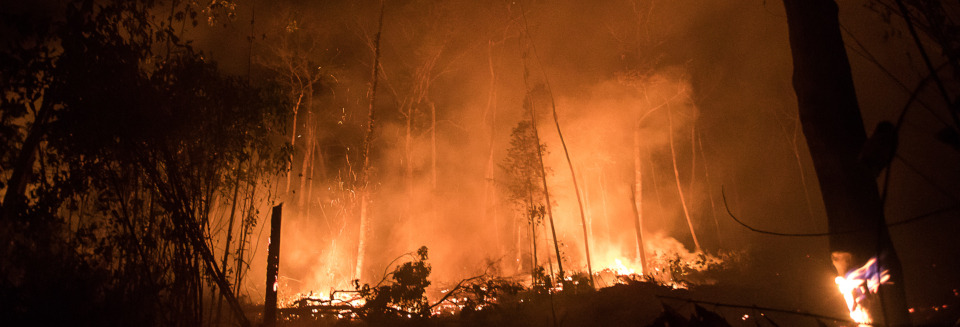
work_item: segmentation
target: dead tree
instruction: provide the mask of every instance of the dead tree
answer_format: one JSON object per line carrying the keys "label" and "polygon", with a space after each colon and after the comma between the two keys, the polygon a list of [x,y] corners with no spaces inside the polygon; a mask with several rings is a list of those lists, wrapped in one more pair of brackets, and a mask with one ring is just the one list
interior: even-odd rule
{"label": "dead tree", "polygon": [[374,38],[373,51],[374,49],[374,60],[372,72],[372,81],[369,93],[368,128],[364,140],[364,164],[362,170],[360,210],[360,223],[358,251],[354,279],[360,280],[362,277],[362,271],[365,252],[366,231],[369,219],[368,214],[368,205],[370,189],[369,177],[370,163],[370,149],[374,130],[375,116],[375,102],[380,62],[380,39],[383,25],[384,7],[384,3],[382,0],[378,24],[378,31]]}

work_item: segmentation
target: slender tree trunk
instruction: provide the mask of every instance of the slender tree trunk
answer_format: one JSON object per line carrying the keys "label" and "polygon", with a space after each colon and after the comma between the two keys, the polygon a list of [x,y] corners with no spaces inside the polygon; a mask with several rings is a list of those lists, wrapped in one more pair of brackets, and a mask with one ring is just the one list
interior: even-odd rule
{"label": "slender tree trunk", "polygon": [[[235,296],[240,297],[240,285],[242,285],[244,270],[244,252],[248,238],[248,229],[253,228],[247,220],[242,218],[241,222],[240,239],[238,243],[237,255],[235,269],[236,269],[235,284]],[[253,214],[255,214],[253,208],[254,199],[256,192],[256,187],[255,183],[248,183],[247,199],[246,200],[245,208],[241,210],[241,216],[245,218]]]}
{"label": "slender tree trunk", "polygon": [[[303,216],[310,217],[310,211],[311,207],[314,203],[313,198],[314,183],[317,179],[315,173],[317,161],[319,160],[321,166],[321,170],[325,170],[323,160],[323,156],[320,152],[321,150],[316,139],[316,132],[312,133],[314,138],[312,142],[311,160],[310,169],[308,176],[307,190],[305,193],[307,199],[303,205]],[[320,180],[326,180],[324,178]]]}
{"label": "slender tree trunk", "polygon": [[642,179],[642,163],[641,154],[642,140],[640,130],[640,118],[635,121],[634,136],[634,168],[635,182],[631,189],[631,199],[633,204],[632,208],[635,215],[634,221],[636,237],[636,258],[640,261],[641,269],[641,274],[647,273],[647,263],[645,255],[645,250],[642,237],[643,231],[643,213],[642,192],[643,188]]}
{"label": "slender tree trunk", "polygon": [[408,105],[406,112],[404,142],[404,159],[405,163],[404,172],[404,178],[407,197],[407,201],[405,201],[405,220],[410,221],[412,214],[412,208],[414,205],[415,199],[414,192],[413,169],[412,138],[412,123],[415,104],[411,101]]}
{"label": "slender tree trunk", "polygon": [[541,172],[543,192],[544,193],[546,209],[554,242],[556,256],[558,259],[558,268],[561,276],[565,274],[562,265],[562,260],[557,241],[552,209],[547,185],[546,172],[542,152],[540,148],[540,142],[539,133],[537,127],[535,109],[535,105],[531,99],[530,111],[532,128],[534,132],[536,147],[536,152],[538,156],[539,167]]}
{"label": "slender tree trunk", "polygon": [[[438,180],[437,173],[437,141],[436,134],[437,130],[436,119],[436,110],[435,103],[427,98],[427,103],[430,105],[431,111],[431,188],[429,196],[430,206],[430,222],[437,222],[437,191],[438,193],[437,184]],[[499,231],[497,228],[497,240],[499,240]],[[496,220],[494,226],[497,227]],[[497,244],[499,250],[499,241]]]}
{"label": "slender tree trunk", "polygon": [[537,255],[537,249],[536,226],[535,222],[531,221],[530,224],[531,230],[532,252],[531,251],[532,257],[532,261],[531,276],[535,276],[536,274],[538,264]]}
{"label": "slender tree trunk", "polygon": [[579,168],[581,178],[585,181],[584,185],[582,187],[582,192],[584,200],[584,207],[586,214],[586,230],[588,231],[591,248],[597,251],[595,234],[594,230],[592,226],[593,220],[593,210],[590,199],[590,195],[591,195],[588,182],[585,174],[585,170],[581,164]]}
{"label": "slender tree trunk", "polygon": [[[551,256],[547,256],[550,278],[552,282],[549,288],[552,288],[557,279],[554,273],[554,272],[552,264],[552,258]],[[546,229],[546,225],[542,226],[544,230],[545,243],[550,243],[551,239],[550,238],[550,233],[547,233]],[[553,242],[555,245],[558,244],[556,239],[554,237]],[[559,264],[559,259],[558,262]]]}
{"label": "slender tree trunk", "polygon": [[[228,232],[225,243],[223,257],[221,265],[225,272],[227,269],[228,260],[233,233],[233,229],[239,193],[240,183],[240,175],[242,162],[238,162],[235,174],[236,179],[235,186],[235,191],[233,197],[231,210],[229,218],[228,228]],[[215,316],[215,321],[219,324],[222,305],[223,295],[221,290],[218,300]],[[238,285],[234,285],[235,288],[238,288]]]}
{"label": "slender tree trunk", "polygon": [[[662,201],[662,198],[659,185],[659,180],[658,175],[656,172],[656,166],[651,160],[651,172],[650,177],[651,175],[654,185],[654,189],[656,196],[657,202],[657,206],[662,209],[664,208]],[[652,151],[648,145],[646,148],[652,160],[653,155]]]}
{"label": "slender tree trunk", "polygon": [[705,178],[705,182],[708,194],[710,199],[711,205],[711,210],[715,223],[716,232],[718,243],[718,247],[722,247],[722,238],[720,234],[719,225],[716,213],[716,207],[714,197],[712,192],[712,188],[709,177],[709,171],[706,158],[705,157],[705,151],[703,147],[702,140],[700,137],[700,134],[697,134],[697,139],[700,150],[701,157],[703,160]]}
{"label": "slender tree trunk", "polygon": [[437,128],[436,123],[436,110],[435,103],[428,100],[431,110],[431,179],[431,199],[437,190],[437,145],[436,132]]}
{"label": "slender tree trunk", "polygon": [[[193,253],[198,266],[198,274],[199,276],[200,262],[203,262],[204,266],[210,273],[213,280],[217,285],[219,290],[223,294],[233,310],[235,315],[242,326],[249,327],[250,323],[245,314],[237,298],[231,292],[231,287],[224,273],[217,264],[212,252],[206,243],[198,226],[187,223],[183,223],[184,226],[181,232],[190,244],[193,249]],[[174,213],[175,219],[184,222],[188,222],[194,220],[188,214],[180,213]]]}
{"label": "slender tree trunk", "polygon": [[[560,128],[555,101],[551,89],[550,94],[553,118],[564,153],[571,175],[571,177],[577,198],[581,222],[583,229],[584,243],[587,262],[588,272],[592,286],[595,285],[594,279],[592,271],[591,256],[588,237],[587,227],[582,197],[580,193],[577,179],[569,152]],[[558,257],[558,263],[560,260],[559,255]],[[562,269],[560,269],[562,274]]]}
{"label": "slender tree trunk", "polygon": [[406,240],[409,246],[414,244],[413,214],[413,210],[416,205],[416,197],[414,191],[413,161],[412,136],[412,122],[414,113],[414,109],[416,105],[410,100],[406,111],[404,143],[404,159],[405,163],[404,170],[404,180],[407,197],[407,201],[404,201],[404,205],[402,223],[408,225],[404,230],[406,231]]}
{"label": "slender tree trunk", "polygon": [[[691,135],[691,152],[692,156],[691,163],[691,175],[688,190],[690,194],[694,193],[696,176],[696,121],[692,122]],[[693,200],[692,203],[696,203]]]}
{"label": "slender tree trunk", "polygon": [[830,238],[831,255],[838,274],[845,277],[848,272],[863,266],[872,258],[878,259],[878,269],[888,270],[891,283],[879,286],[879,306],[867,306],[874,324],[905,326],[911,324],[907,310],[901,266],[887,230],[882,203],[874,177],[859,160],[858,156],[867,138],[857,101],[852,75],[839,27],[837,4],[831,0],[784,0],[794,67],[793,82],[798,101],[799,116],[816,171],[827,214],[829,230],[834,234]]}
{"label": "slender tree trunk", "polygon": [[532,260],[531,277],[535,278],[538,265],[537,250],[537,239],[536,234],[537,216],[535,211],[535,207],[532,194],[529,195],[530,203],[526,215],[528,215],[527,219],[529,220],[531,230],[530,237],[532,244],[532,253],[531,251]]}
{"label": "slender tree trunk", "polygon": [[603,208],[603,218],[604,222],[603,226],[604,230],[603,235],[605,235],[606,244],[605,249],[609,250],[612,237],[610,219],[608,214],[606,188],[606,182],[605,173],[601,166],[600,176],[598,181],[599,185]]}
{"label": "slender tree trunk", "polygon": [[[492,52],[493,43],[491,39],[488,43],[488,66],[491,78],[488,93],[488,101],[483,116],[483,122],[482,126],[489,126],[488,131],[487,161],[485,170],[484,181],[484,215],[487,221],[495,221],[494,225],[496,233],[496,243],[498,247],[498,254],[501,242],[499,235],[499,225],[497,219],[495,204],[491,204],[491,196],[495,193],[494,182],[494,140],[496,125],[496,84],[497,78],[494,67]],[[487,116],[491,116],[488,123]]]}
{"label": "slender tree trunk", "polygon": [[[296,141],[297,121],[297,117],[300,106],[303,98],[303,94],[302,90],[293,109],[293,118],[291,138],[291,147],[295,149]],[[289,196],[291,188],[292,176],[292,165],[294,157],[294,152],[291,152],[289,159],[287,171],[287,177],[285,189],[284,195]]]}
{"label": "slender tree trunk", "polygon": [[514,228],[511,229],[516,231],[516,264],[517,268],[516,270],[517,274],[522,273],[523,266],[522,265],[522,247],[523,249],[522,238],[523,234],[525,234],[525,229],[522,223],[518,223],[520,219],[515,215],[513,220],[514,224]]}
{"label": "slender tree trunk", "polygon": [[[799,134],[800,126],[795,127],[793,141],[791,142],[794,155],[797,162],[797,165],[804,193],[809,216],[812,222],[814,215],[812,205],[806,180],[806,175],[804,167],[803,167],[798,146],[797,135]],[[799,126],[799,117],[797,123]]]}
{"label": "slender tree trunk", "polygon": [[671,152],[671,156],[673,165],[673,169],[676,181],[678,192],[684,212],[695,246],[696,252],[702,252],[700,244],[694,230],[687,205],[684,196],[681,186],[676,160],[676,153],[674,143],[672,117],[672,110],[668,110],[669,133],[669,137]]}
{"label": "slender tree trunk", "polygon": [[812,222],[814,217],[812,206],[810,199],[809,192],[801,159],[800,154],[798,140],[798,136],[800,133],[800,120],[798,116],[796,119],[792,138],[788,135],[787,130],[783,123],[780,119],[776,111],[770,109],[771,113],[777,121],[780,127],[786,142],[790,147],[795,157],[804,193],[809,216],[809,221]]}
{"label": "slender tree trunk", "polygon": [[[550,224],[552,234],[553,234],[555,252],[558,259],[558,269],[563,276],[562,260],[559,248],[558,242],[556,242],[556,234],[551,203],[547,184],[546,171],[540,146],[541,145],[537,125],[536,104],[532,96],[530,99],[530,114],[535,143],[541,174],[542,183],[546,209]],[[524,68],[524,75],[523,73],[525,88],[529,91],[529,85],[527,79],[528,71],[525,56],[522,59],[522,64]]]}
{"label": "slender tree trunk", "polygon": [[380,40],[382,31],[385,2],[381,0],[381,9],[378,24],[378,30],[374,40],[374,48],[375,56],[373,66],[372,81],[369,93],[368,126],[364,141],[364,164],[362,172],[360,209],[360,225],[358,247],[358,251],[354,279],[361,281],[365,254],[366,232],[368,225],[368,206],[370,189],[369,180],[370,158],[370,149],[374,130],[375,116],[375,103],[379,71],[380,51]]}
{"label": "slender tree trunk", "polygon": [[[308,105],[307,118],[305,122],[306,135],[304,157],[302,162],[300,176],[299,195],[297,205],[297,210],[302,218],[307,215],[305,204],[309,201],[307,183],[309,179],[308,169],[312,170],[313,161],[312,161],[314,148],[314,136],[315,128],[311,110]],[[309,105],[312,101],[308,101]]]}

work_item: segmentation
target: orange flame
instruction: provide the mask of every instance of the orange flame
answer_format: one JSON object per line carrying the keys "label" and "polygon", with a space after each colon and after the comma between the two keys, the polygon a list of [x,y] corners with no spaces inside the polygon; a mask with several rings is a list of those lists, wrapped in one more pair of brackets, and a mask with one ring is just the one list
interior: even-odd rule
{"label": "orange flame", "polygon": [[848,273],[846,277],[840,276],[836,277],[835,281],[846,302],[851,318],[856,322],[862,326],[872,324],[873,322],[866,304],[872,296],[876,294],[880,284],[888,283],[890,276],[888,270],[879,271],[876,258],[870,258],[865,265]]}

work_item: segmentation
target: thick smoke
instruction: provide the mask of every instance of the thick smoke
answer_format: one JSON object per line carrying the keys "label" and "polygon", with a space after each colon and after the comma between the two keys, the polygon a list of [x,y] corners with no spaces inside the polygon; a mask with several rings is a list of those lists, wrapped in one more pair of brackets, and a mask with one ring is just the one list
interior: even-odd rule
{"label": "thick smoke", "polygon": [[[392,260],[425,244],[430,250],[431,278],[441,285],[483,273],[493,266],[506,276],[528,272],[530,244],[525,214],[507,200],[502,163],[509,147],[511,129],[529,116],[523,105],[529,91],[539,87],[550,92],[533,97],[540,137],[548,152],[544,158],[557,235],[567,270],[586,271],[582,224],[568,164],[553,118],[554,105],[583,198],[594,271],[636,258],[636,238],[630,191],[635,182],[634,151],[641,157],[643,221],[648,253],[662,248],[688,255],[696,250],[687,217],[702,249],[710,254],[737,252],[750,259],[730,283],[792,295],[777,298],[771,305],[843,314],[842,298],[834,293],[825,239],[786,239],[749,232],[731,220],[727,212],[760,229],[799,233],[826,231],[826,220],[816,179],[799,123],[790,78],[792,70],[784,11],[776,1],[731,1],[712,3],[685,1],[585,1],[480,2],[386,1],[382,44],[382,72],[377,97],[375,135],[372,146],[371,225],[363,283],[377,283]],[[257,4],[252,76],[270,79],[278,74],[257,64],[278,60],[271,50],[292,22],[298,23],[300,42],[311,45],[310,59],[326,77],[313,95],[313,107],[298,114],[298,132],[314,123],[318,156],[311,171],[301,166],[307,149],[297,146],[290,187],[297,194],[284,194],[286,177],[277,177],[272,190],[285,205],[281,263],[282,296],[349,288],[356,260],[358,229],[357,179],[362,165],[362,141],[366,126],[373,39],[380,2],[361,3],[290,3],[273,7]],[[237,19],[226,28],[198,29],[197,36],[225,69],[246,72],[244,51],[251,8],[239,5]],[[260,242],[245,286],[255,302],[262,291],[266,233],[256,232]],[[869,99],[864,102],[867,128],[891,111]],[[538,249],[541,260],[554,253],[540,229]],[[857,57],[852,57],[856,76],[875,76]],[[878,24],[879,19],[845,19],[855,29]],[[310,194],[307,205],[297,204],[301,191]],[[264,204],[258,229],[268,221]],[[862,90],[883,90],[869,81]],[[640,143],[634,144],[634,131],[639,125]],[[300,174],[309,174],[310,183],[302,184]],[[908,267],[910,254],[901,254]]]}

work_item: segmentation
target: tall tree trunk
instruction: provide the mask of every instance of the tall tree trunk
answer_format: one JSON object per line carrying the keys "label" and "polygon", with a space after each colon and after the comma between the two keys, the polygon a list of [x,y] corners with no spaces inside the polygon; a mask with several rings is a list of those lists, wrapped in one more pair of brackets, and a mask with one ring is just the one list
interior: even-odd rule
{"label": "tall tree trunk", "polygon": [[791,149],[795,157],[804,193],[809,216],[809,221],[812,222],[814,218],[814,215],[810,199],[808,187],[806,182],[806,178],[802,163],[799,149],[798,138],[800,131],[800,119],[797,117],[794,128],[792,138],[788,134],[787,130],[783,123],[780,119],[777,112],[772,109],[769,109],[781,128],[784,138]]}
{"label": "tall tree trunk", "polygon": [[[537,266],[538,268],[537,248],[536,225],[535,220],[530,220],[531,233],[532,249],[531,255],[532,263],[531,272],[531,276],[536,276]],[[532,214],[529,211],[528,214]]]}
{"label": "tall tree trunk", "polygon": [[691,175],[688,190],[692,194],[695,186],[696,174],[696,121],[694,121],[692,125],[691,132],[691,153],[692,157],[691,162]]}
{"label": "tall tree trunk", "polygon": [[405,163],[404,172],[404,178],[407,197],[405,204],[402,221],[409,225],[406,231],[407,242],[412,242],[407,245],[413,245],[413,236],[414,232],[412,227],[413,209],[416,201],[414,191],[413,163],[412,134],[412,123],[415,104],[411,101],[408,105],[406,113],[406,117],[404,141],[404,159]]}
{"label": "tall tree trunk", "polygon": [[[499,225],[497,218],[495,204],[491,204],[491,198],[495,200],[494,175],[494,139],[496,127],[496,111],[497,107],[496,96],[496,84],[497,78],[492,57],[492,50],[493,44],[492,40],[488,40],[488,67],[491,75],[488,93],[488,102],[484,112],[482,126],[489,126],[488,130],[487,159],[484,176],[484,216],[487,221],[494,221],[494,227],[496,235],[496,243],[498,247],[498,254],[501,242],[499,235]],[[487,116],[491,116],[488,123]]]}
{"label": "tall tree trunk", "polygon": [[539,167],[541,172],[543,192],[544,193],[546,209],[554,242],[556,256],[558,260],[558,269],[561,276],[563,276],[564,272],[562,264],[562,260],[556,235],[554,220],[547,183],[545,166],[542,152],[540,148],[540,140],[536,120],[535,105],[531,98],[530,111],[532,128],[534,135],[536,150],[538,157]]}
{"label": "tall tree trunk", "polygon": [[858,105],[850,67],[839,28],[837,4],[831,0],[784,0],[794,67],[793,82],[798,101],[799,116],[818,178],[827,214],[829,230],[834,234],[830,236],[831,257],[839,275],[844,276],[876,257],[881,268],[889,271],[891,283],[879,286],[880,308],[870,307],[873,323],[901,326],[909,325],[901,267],[887,230],[882,203],[874,177],[859,160],[858,156],[866,139],[866,134]]}
{"label": "tall tree trunk", "polygon": [[437,188],[437,159],[436,120],[436,110],[435,103],[427,99],[427,103],[428,103],[431,109],[431,179],[431,198],[434,198]]}
{"label": "tall tree trunk", "polygon": [[297,211],[301,217],[306,216],[306,204],[309,200],[307,183],[309,179],[308,169],[312,169],[313,162],[312,162],[314,147],[315,123],[309,106],[308,105],[307,118],[305,121],[305,130],[306,137],[304,149],[304,155],[299,176],[300,178],[300,183],[298,188],[299,192],[297,207]]}
{"label": "tall tree trunk", "polygon": [[695,252],[702,252],[700,244],[694,230],[687,205],[684,196],[681,186],[676,160],[676,154],[673,135],[672,113],[672,109],[668,111],[669,133],[669,140],[671,151],[672,164],[679,196],[681,203],[695,246]]}
{"label": "tall tree trunk", "polygon": [[372,81],[369,93],[368,126],[364,141],[364,164],[362,172],[362,179],[360,185],[361,189],[360,214],[360,225],[358,247],[358,251],[354,279],[361,280],[365,253],[366,233],[369,218],[368,215],[368,206],[370,189],[369,180],[370,158],[370,150],[374,130],[375,116],[375,102],[379,71],[380,51],[379,45],[382,31],[385,2],[381,0],[381,9],[378,22],[378,31],[374,39],[374,49],[375,55],[372,72]]}
{"label": "tall tree trunk", "polygon": [[636,258],[640,261],[641,269],[641,275],[646,273],[647,264],[645,254],[645,250],[642,237],[643,229],[642,180],[642,167],[641,150],[642,142],[640,128],[640,119],[638,118],[635,123],[634,134],[634,168],[635,182],[631,189],[631,197],[633,204],[633,211],[635,215],[635,221],[634,221],[636,237]]}
{"label": "tall tree trunk", "polygon": [[[320,153],[321,149],[316,139],[316,133],[313,132],[312,150],[311,153],[310,170],[308,174],[308,182],[306,187],[307,191],[305,193],[307,201],[304,205],[304,216],[309,217],[310,213],[311,205],[313,203],[313,197],[314,183],[317,179],[315,173],[317,161],[319,159],[321,170],[325,170],[322,153]],[[320,179],[325,181],[325,178]],[[322,171],[320,175],[323,175]]]}
{"label": "tall tree trunk", "polygon": [[705,157],[705,151],[703,147],[702,140],[699,133],[697,135],[697,139],[700,150],[701,157],[703,160],[705,178],[705,182],[708,194],[710,199],[711,205],[711,210],[713,218],[715,222],[716,233],[718,242],[718,247],[722,247],[722,238],[720,234],[719,225],[718,220],[716,214],[716,208],[715,201],[714,197],[712,193],[712,189],[709,177],[709,171],[706,158]]}
{"label": "tall tree trunk", "polygon": [[601,168],[600,174],[598,182],[599,185],[603,208],[603,218],[604,222],[603,226],[604,230],[603,231],[604,239],[607,240],[605,247],[605,252],[610,249],[611,236],[612,238],[610,219],[608,215],[607,204],[606,186],[605,177],[605,173]]}
{"label": "tall tree trunk", "polygon": [[[228,260],[233,233],[233,230],[237,207],[241,177],[240,177],[242,162],[238,162],[237,167],[234,174],[236,179],[235,186],[235,191],[233,197],[228,226],[228,231],[225,243],[223,257],[221,265],[225,272],[227,269]],[[216,323],[219,323],[222,306],[223,294],[222,290],[218,298],[217,307],[215,314],[215,319]],[[233,287],[239,288],[238,284]]]}
{"label": "tall tree trunk", "polygon": [[[577,179],[570,155],[560,128],[556,106],[552,92],[549,88],[549,82],[548,84],[548,90],[550,90],[550,95],[553,118],[565,156],[570,171],[575,193],[576,193],[581,221],[583,229],[584,242],[588,272],[592,286],[596,285],[595,284],[592,271],[591,256],[588,237],[587,226],[582,197],[580,193]],[[558,262],[560,260],[558,255]]]}
{"label": "tall tree trunk", "polygon": [[[536,207],[534,204],[532,193],[529,196],[529,202],[530,204],[526,213],[527,217],[525,218],[529,221],[531,229],[530,237],[532,244],[532,248],[531,257],[532,261],[531,272],[531,278],[535,278],[538,266],[537,249],[537,239],[536,232],[537,218]],[[536,283],[536,280],[532,281]]]}
{"label": "tall tree trunk", "polygon": [[[291,138],[291,147],[295,148],[296,143],[297,119],[298,112],[303,98],[303,94],[302,89],[295,105],[293,109],[293,118]],[[287,171],[287,177],[284,195],[288,196],[291,189],[292,175],[292,165],[294,157],[294,153],[293,150],[290,154]]]}
{"label": "tall tree trunk", "polygon": [[234,283],[235,286],[234,295],[238,297],[240,296],[240,286],[242,282],[242,276],[244,272],[243,265],[244,260],[243,256],[245,245],[247,241],[247,232],[248,226],[246,217],[250,214],[250,209],[253,195],[255,190],[254,183],[248,183],[247,191],[244,193],[248,195],[243,203],[245,203],[240,212],[241,216],[240,233],[237,247]]}
{"label": "tall tree trunk", "polygon": [[592,226],[593,222],[593,210],[590,199],[591,194],[583,166],[579,164],[578,169],[580,173],[581,180],[585,181],[581,188],[581,191],[583,195],[584,203],[584,208],[586,215],[586,229],[588,233],[590,245],[596,253],[596,240],[594,230]]}
{"label": "tall tree trunk", "polygon": [[522,265],[522,250],[523,246],[522,241],[522,235],[526,233],[523,224],[517,222],[520,220],[516,215],[513,220],[514,226],[513,230],[516,230],[516,270],[517,274],[522,273],[523,266]]}
{"label": "tall tree trunk", "polygon": [[[547,255],[548,264],[550,279],[553,281],[551,286],[548,288],[552,288],[555,284],[557,279],[554,273],[552,262],[552,257]],[[546,225],[542,226],[544,232],[545,242],[550,243],[550,234],[546,230]],[[559,244],[555,238],[553,240],[553,244]],[[559,259],[558,262],[559,264]],[[564,274],[559,274],[562,275]]]}
{"label": "tall tree trunk", "polygon": [[[246,269],[244,268],[244,253],[248,242],[249,230],[255,222],[245,219],[241,219],[240,239],[238,241],[238,247],[236,257],[236,274],[234,286],[236,284],[235,296],[240,297],[240,289],[239,285],[242,285],[243,277]],[[246,203],[241,211],[241,217],[248,217],[257,214],[253,204],[254,202],[257,189],[256,183],[248,183]],[[249,269],[249,265],[247,265],[247,269]]]}
{"label": "tall tree trunk", "polygon": [[[436,110],[435,103],[427,98],[427,103],[430,105],[431,111],[431,188],[429,196],[430,206],[430,222],[437,222],[437,179],[438,181],[437,172],[437,143],[436,134],[437,130],[436,121]],[[497,238],[499,241],[499,230],[498,230]]]}

